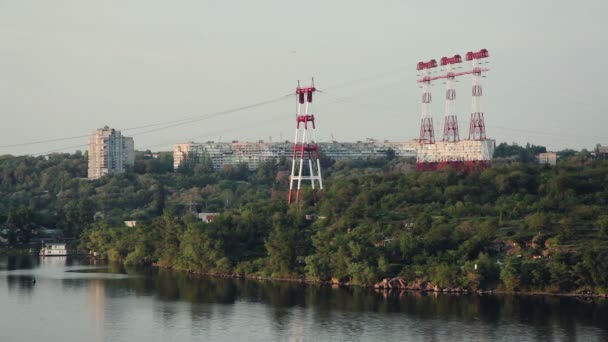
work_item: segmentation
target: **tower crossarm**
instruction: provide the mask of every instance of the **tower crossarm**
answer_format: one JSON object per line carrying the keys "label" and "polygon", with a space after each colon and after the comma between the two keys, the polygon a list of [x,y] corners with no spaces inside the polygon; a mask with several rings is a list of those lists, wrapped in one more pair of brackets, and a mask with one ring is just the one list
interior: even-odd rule
{"label": "tower crossarm", "polygon": [[491,69],[485,68],[473,68],[475,69],[459,72],[453,72],[435,76],[429,76],[420,78],[417,82],[420,83],[430,82],[436,80],[442,79],[453,78],[460,76],[474,74],[479,74],[482,72],[486,72],[490,70]]}
{"label": "tower crossarm", "polygon": [[294,152],[298,151],[303,152],[314,152],[318,153],[319,149],[317,144],[309,143],[306,143],[302,144],[294,144]]}
{"label": "tower crossarm", "polygon": [[490,57],[489,56],[489,53],[487,49],[481,49],[480,51],[476,52],[468,52],[466,55],[466,60],[469,61],[481,59]]}
{"label": "tower crossarm", "polygon": [[313,114],[306,114],[302,115],[297,115],[296,119],[297,121],[297,125],[298,129],[300,127],[300,123],[304,123],[305,128],[308,128],[308,124],[309,122],[312,123],[312,127],[315,128],[315,118]]}
{"label": "tower crossarm", "polygon": [[298,97],[298,101],[300,104],[304,104],[306,102],[312,102],[312,96],[315,91],[316,91],[316,86],[315,88],[314,84],[309,87],[302,88],[298,85],[297,89],[296,90],[296,94]]}

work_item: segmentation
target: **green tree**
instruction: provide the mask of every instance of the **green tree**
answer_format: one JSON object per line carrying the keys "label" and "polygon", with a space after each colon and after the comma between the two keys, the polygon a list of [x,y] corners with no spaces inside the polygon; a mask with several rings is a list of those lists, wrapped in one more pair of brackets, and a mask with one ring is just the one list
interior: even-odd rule
{"label": "green tree", "polygon": [[268,269],[272,274],[273,277],[277,277],[288,276],[291,272],[295,260],[293,236],[278,224],[275,224],[265,244],[268,256],[267,260]]}
{"label": "green tree", "polygon": [[501,269],[500,274],[500,278],[506,290],[511,291],[518,291],[520,283],[519,272],[513,260],[508,259]]}

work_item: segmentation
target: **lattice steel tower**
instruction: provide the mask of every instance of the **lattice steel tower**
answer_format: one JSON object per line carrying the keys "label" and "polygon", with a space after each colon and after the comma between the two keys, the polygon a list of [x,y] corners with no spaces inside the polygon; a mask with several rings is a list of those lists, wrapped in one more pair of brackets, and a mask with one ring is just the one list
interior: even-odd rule
{"label": "lattice steel tower", "polygon": [[473,69],[472,70],[472,106],[469,133],[469,140],[486,140],[486,132],[485,127],[484,114],[481,110],[480,105],[480,99],[483,93],[481,84],[480,83],[481,72],[487,70],[480,67],[481,59],[489,57],[489,53],[485,48],[477,52],[468,52],[466,55],[466,60],[471,61]]}
{"label": "lattice steel tower", "polygon": [[[313,202],[318,198],[317,190],[322,191],[323,187],[319,158],[320,158],[318,146],[316,142],[316,135],[315,131],[316,127],[314,115],[310,113],[312,104],[313,94],[316,90],[313,79],[310,87],[304,88],[300,87],[299,80],[296,92],[297,109],[296,118],[296,129],[293,150],[292,165],[290,179],[290,187],[288,197],[288,202],[290,205],[293,201],[294,182],[297,184],[295,198],[295,202],[298,203],[301,197],[301,184],[303,180],[311,182]],[[303,169],[306,163],[308,167],[307,170]]]}
{"label": "lattice steel tower", "polygon": [[431,144],[435,143],[435,139],[433,121],[430,111],[430,105],[432,101],[432,98],[430,90],[431,82],[431,69],[437,67],[437,62],[433,59],[428,62],[419,62],[417,65],[417,70],[423,71],[424,75],[422,82],[422,112],[420,132],[419,142],[423,144]]}
{"label": "lattice steel tower", "polygon": [[455,105],[456,91],[453,84],[455,77],[453,70],[453,65],[462,62],[460,55],[455,55],[452,57],[445,57],[441,58],[440,63],[441,65],[446,67],[447,74],[446,75],[446,91],[445,114],[443,141],[448,142],[457,142],[460,140],[459,135],[458,123],[457,116],[455,112]]}

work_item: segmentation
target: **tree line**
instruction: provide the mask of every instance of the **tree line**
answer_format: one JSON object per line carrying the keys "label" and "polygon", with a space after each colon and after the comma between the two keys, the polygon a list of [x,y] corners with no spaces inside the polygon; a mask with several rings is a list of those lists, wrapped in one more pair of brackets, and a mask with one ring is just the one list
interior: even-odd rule
{"label": "tree line", "polygon": [[[304,191],[305,203],[289,206],[285,202],[288,185],[287,162],[263,164],[256,172],[248,172],[246,165],[237,165],[216,171],[203,163],[191,164],[173,173],[168,157],[151,160],[138,156],[135,169],[128,173],[93,181],[86,180],[86,156],[82,154],[55,155],[48,158],[16,158],[0,160],[0,220],[13,231],[22,232],[13,237],[14,242],[30,240],[38,227],[62,229],[65,235],[79,236],[82,251],[133,265],[152,263],[200,272],[225,273],[281,278],[336,279],[353,284],[370,285],[384,278],[398,276],[410,282],[424,282],[442,287],[562,292],[587,291],[605,293],[608,282],[608,217],[606,209],[608,196],[608,163],[581,152],[566,154],[555,167],[535,164],[518,149],[508,145],[501,160],[488,169],[467,173],[450,170],[420,173],[414,170],[413,161],[401,159],[384,160],[325,161],[326,190],[322,199],[317,205],[310,202],[310,194]],[[200,211],[221,213],[216,220],[204,224],[193,214]],[[125,227],[123,220],[138,220],[137,227]]]}

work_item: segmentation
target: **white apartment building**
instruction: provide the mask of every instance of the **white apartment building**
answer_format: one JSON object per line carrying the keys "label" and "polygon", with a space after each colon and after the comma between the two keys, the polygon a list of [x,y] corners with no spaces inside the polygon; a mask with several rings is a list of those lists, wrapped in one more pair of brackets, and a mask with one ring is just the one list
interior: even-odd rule
{"label": "white apartment building", "polygon": [[104,128],[96,129],[90,137],[88,149],[88,179],[97,179],[105,175],[115,174],[124,172],[127,166],[133,166],[135,157],[134,146],[134,142],[132,137],[126,137],[122,136],[121,132],[106,126]]}
{"label": "white apartment building", "polygon": [[536,155],[537,162],[541,164],[548,164],[552,166],[555,166],[557,162],[557,153],[555,152],[547,152],[545,153],[541,153]]}
{"label": "white apartment building", "polygon": [[[177,170],[181,163],[188,158],[198,158],[205,157],[210,159],[215,170],[220,170],[223,166],[241,163],[247,163],[250,170],[255,170],[263,162],[269,160],[278,160],[283,157],[290,160],[293,155],[293,142],[241,142],[237,141],[229,142],[216,142],[210,141],[203,143],[195,143],[195,142],[175,144],[173,150],[174,169]],[[395,157],[416,157],[416,141],[400,142],[378,141],[369,139],[363,142],[324,142],[318,143],[320,152],[328,157],[337,161],[343,160],[377,158],[385,157],[389,148],[395,150]]]}

